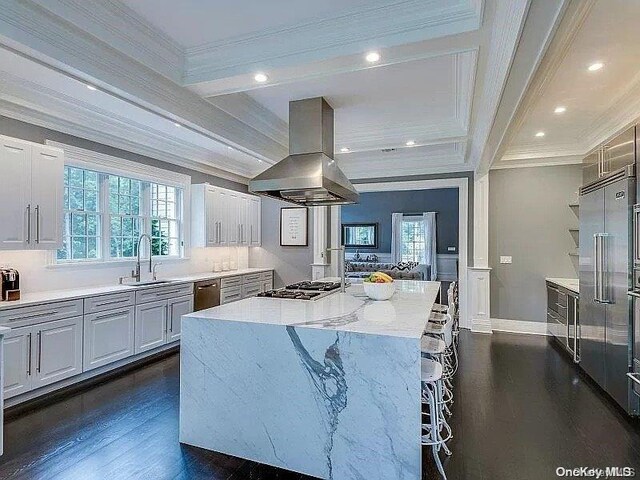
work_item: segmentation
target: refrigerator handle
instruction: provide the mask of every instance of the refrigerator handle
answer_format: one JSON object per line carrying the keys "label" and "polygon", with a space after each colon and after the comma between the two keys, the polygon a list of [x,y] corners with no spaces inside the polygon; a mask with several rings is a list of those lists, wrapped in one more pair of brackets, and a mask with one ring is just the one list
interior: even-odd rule
{"label": "refrigerator handle", "polygon": [[610,291],[609,284],[610,286],[609,255],[609,240],[608,242],[609,235],[605,233],[600,235],[601,241],[601,261],[600,274],[601,278],[600,281],[601,295],[600,299],[602,303],[614,303],[609,297]]}
{"label": "refrigerator handle", "polygon": [[599,272],[600,261],[599,248],[599,234],[593,234],[594,244],[594,262],[593,266],[594,280],[594,293],[593,297],[595,302],[600,302],[599,292],[600,294],[599,281],[600,277]]}

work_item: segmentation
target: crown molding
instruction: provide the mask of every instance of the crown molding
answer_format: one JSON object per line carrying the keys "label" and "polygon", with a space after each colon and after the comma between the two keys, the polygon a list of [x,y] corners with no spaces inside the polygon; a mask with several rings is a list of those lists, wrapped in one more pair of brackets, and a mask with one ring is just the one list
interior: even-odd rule
{"label": "crown molding", "polygon": [[174,138],[168,138],[164,132],[159,132],[144,125],[89,104],[4,72],[0,72],[0,80],[4,87],[0,97],[0,112],[6,116],[129,151],[190,168],[206,173],[236,181],[241,181],[255,174],[255,170],[219,155],[212,155],[211,151]]}
{"label": "crown molding", "polygon": [[507,160],[503,157],[500,161],[496,162],[491,166],[491,170],[518,168],[541,167],[565,165],[570,165],[581,164],[584,157],[583,155],[561,155],[563,156],[540,157],[534,158],[512,159]]}
{"label": "crown molding", "polygon": [[121,1],[113,0],[28,0],[51,14],[62,18],[94,36],[103,42],[112,46],[130,57],[162,74],[176,82],[180,82],[184,67],[184,49],[170,37],[147,21]]}
{"label": "crown molding", "polygon": [[174,155],[162,149],[147,146],[133,142],[125,137],[120,136],[85,128],[81,125],[36,109],[16,104],[0,99],[0,115],[63,133],[148,157],[210,175],[248,185],[249,177],[235,174],[195,161]]}
{"label": "crown molding", "polygon": [[30,0],[6,0],[0,10],[0,42],[23,56],[85,83],[91,83],[108,93],[164,117],[169,121],[176,121],[214,139],[265,159],[276,160],[286,156],[288,148],[249,126],[157,72],[128,56],[69,22],[40,7]]}
{"label": "crown molding", "polygon": [[466,141],[422,147],[402,148],[392,152],[373,151],[353,152],[346,154],[335,154],[338,164],[348,178],[369,178],[388,177],[390,171],[395,176],[408,176],[455,171],[469,170],[469,166],[465,162]]}
{"label": "crown molding", "polygon": [[331,57],[360,53],[371,47],[374,40],[376,45],[392,46],[475,30],[479,28],[482,20],[483,0],[461,0],[454,2],[447,0],[404,0],[391,3],[378,1],[372,2],[367,9],[360,8],[343,11],[340,15],[311,19],[299,24],[276,28],[186,49],[185,71],[183,81],[187,85],[245,74],[267,66],[271,69],[318,61]]}

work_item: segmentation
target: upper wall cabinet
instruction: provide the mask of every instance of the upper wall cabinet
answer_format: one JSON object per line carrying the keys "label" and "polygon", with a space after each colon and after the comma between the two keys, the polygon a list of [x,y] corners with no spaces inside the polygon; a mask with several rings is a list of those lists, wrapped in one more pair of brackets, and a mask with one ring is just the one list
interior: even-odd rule
{"label": "upper wall cabinet", "polygon": [[57,148],[27,142],[7,137],[0,136],[0,200],[1,207],[0,212],[0,250],[22,250],[26,249],[47,250],[60,248],[62,243],[64,164],[63,151]]}
{"label": "upper wall cabinet", "polygon": [[636,160],[636,126],[633,126],[612,139],[598,146],[593,152],[583,159],[582,165],[583,171],[583,185],[587,184],[607,176],[611,173],[627,166],[635,164]]}
{"label": "upper wall cabinet", "polygon": [[194,247],[238,246],[261,246],[261,199],[256,196],[242,193],[205,184],[192,185],[191,195],[192,199],[192,233],[191,242]]}

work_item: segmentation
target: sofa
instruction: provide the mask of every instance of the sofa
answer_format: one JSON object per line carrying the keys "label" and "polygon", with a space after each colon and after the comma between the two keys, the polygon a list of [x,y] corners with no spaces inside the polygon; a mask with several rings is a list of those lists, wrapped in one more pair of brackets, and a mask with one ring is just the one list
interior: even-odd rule
{"label": "sofa", "polygon": [[382,263],[378,262],[360,262],[348,261],[345,266],[345,274],[347,278],[364,278],[368,276],[373,272],[380,271],[390,275],[392,278],[402,280],[423,280],[429,276],[429,267],[415,262]]}

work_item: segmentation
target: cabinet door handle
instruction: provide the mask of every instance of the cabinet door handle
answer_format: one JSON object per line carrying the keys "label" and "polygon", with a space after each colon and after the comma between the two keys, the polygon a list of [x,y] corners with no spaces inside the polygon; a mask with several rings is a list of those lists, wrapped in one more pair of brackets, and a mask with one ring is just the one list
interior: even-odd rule
{"label": "cabinet door handle", "polygon": [[36,238],[35,243],[39,243],[40,241],[40,212],[39,205],[36,205],[35,209],[36,215]]}
{"label": "cabinet door handle", "polygon": [[38,355],[37,372],[39,373],[41,372],[42,354],[42,333],[40,330],[38,333]]}
{"label": "cabinet door handle", "polygon": [[27,337],[28,337],[28,360],[27,375],[31,377],[32,363],[32,358],[31,360],[32,354],[32,335],[30,332]]}
{"label": "cabinet door handle", "polygon": [[116,315],[127,314],[129,310],[127,309],[123,309],[125,310],[117,311],[111,311],[111,312],[96,316],[93,320],[97,320],[114,316]]}
{"label": "cabinet door handle", "polygon": [[27,243],[30,244],[31,240],[31,204],[27,204],[27,213],[28,217],[27,226]]}

